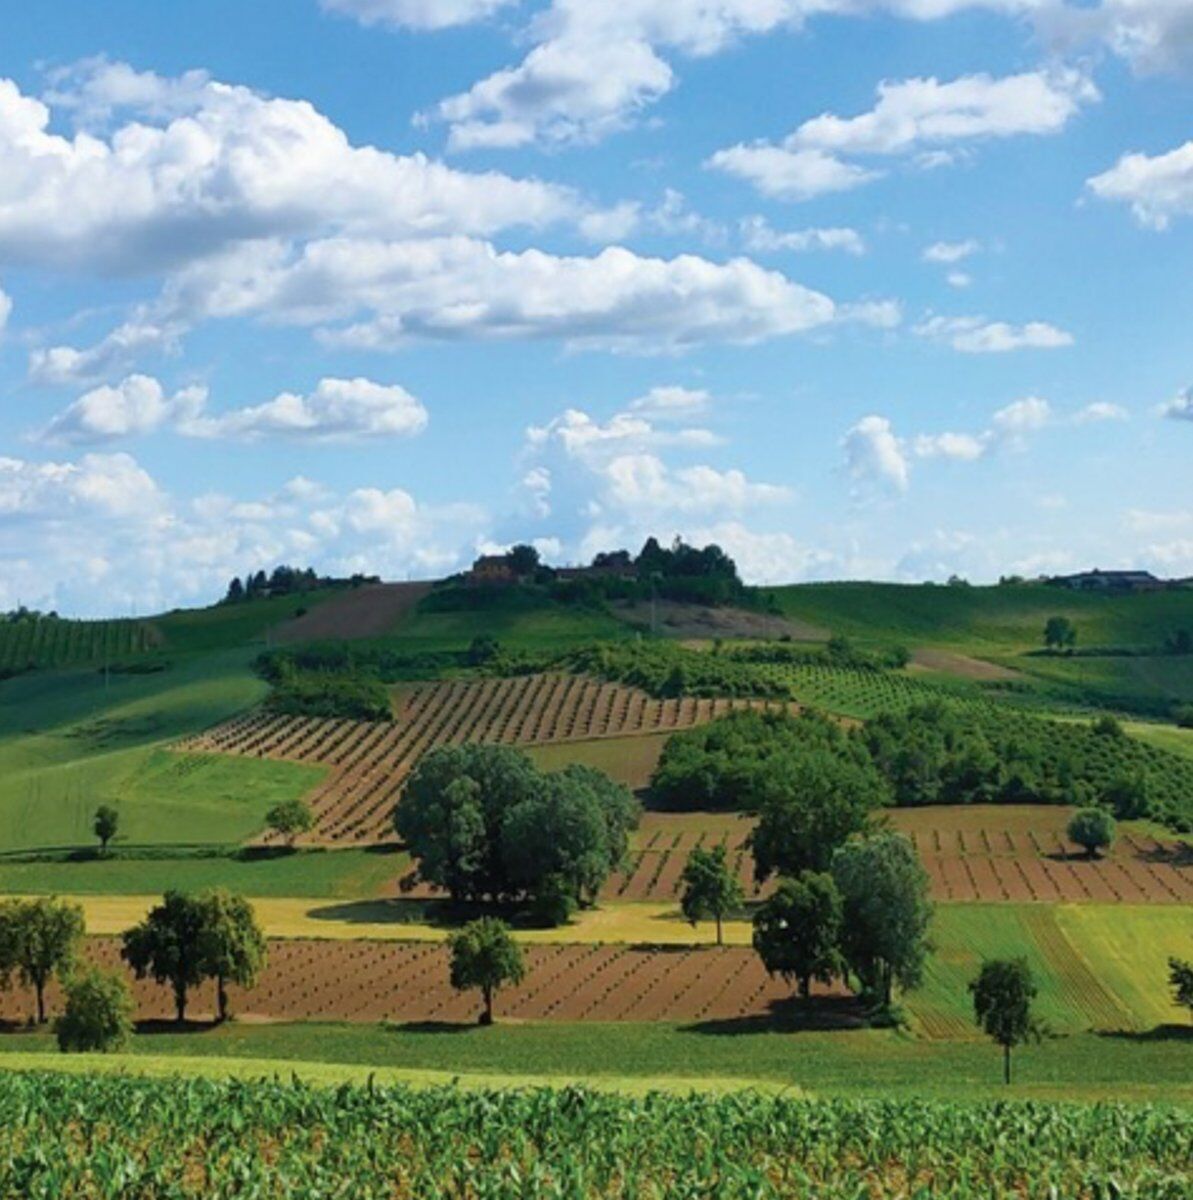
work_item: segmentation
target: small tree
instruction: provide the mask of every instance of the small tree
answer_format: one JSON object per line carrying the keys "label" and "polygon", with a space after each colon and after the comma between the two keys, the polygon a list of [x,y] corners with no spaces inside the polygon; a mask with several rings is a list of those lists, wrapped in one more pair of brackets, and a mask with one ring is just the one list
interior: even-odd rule
{"label": "small tree", "polygon": [[928,878],[910,841],[900,833],[884,832],[846,843],[833,857],[832,872],[844,905],[841,941],[846,962],[861,982],[865,991],[889,1009],[895,984],[906,990],[918,986],[930,945],[927,934],[932,915]]}
{"label": "small tree", "polygon": [[314,819],[310,805],[300,798],[292,798],[275,804],[266,814],[265,819],[269,829],[285,838],[287,845],[292,849],[299,834],[307,832],[313,827]]}
{"label": "small tree", "polygon": [[525,969],[520,948],[510,935],[507,924],[495,918],[485,917],[468,924],[449,938],[451,986],[458,990],[480,989],[483,999],[483,1009],[479,1019],[479,1025],[486,1026],[493,1024],[493,995],[503,983],[517,984],[525,977]]}
{"label": "small tree", "polygon": [[173,890],[165,893],[162,903],[151,910],[144,921],[123,934],[122,955],[140,979],[151,975],[158,984],[169,984],[173,990],[178,1024],[184,1023],[189,988],[199,984],[207,975],[204,940],[205,924],[205,908],[192,896]]}
{"label": "small tree", "polygon": [[1189,1009],[1191,1019],[1193,1019],[1193,963],[1171,956],[1168,960],[1169,974],[1169,983],[1173,993],[1174,1002]]}
{"label": "small tree", "polygon": [[1111,846],[1115,837],[1116,825],[1113,816],[1102,807],[1092,806],[1078,809],[1071,818],[1067,827],[1067,835],[1070,840],[1084,848],[1087,856],[1092,859],[1099,857],[1099,850]]}
{"label": "small tree", "polygon": [[256,919],[253,907],[244,897],[222,888],[213,888],[198,894],[195,898],[203,913],[203,925],[200,937],[200,950],[204,974],[215,977],[217,985],[217,1018],[221,1023],[229,1018],[227,987],[229,981],[247,989],[255,986],[267,960],[267,945],[265,936]]}
{"label": "small tree", "polygon": [[85,929],[83,910],[79,905],[52,897],[25,901],[9,901],[0,906],[0,982],[6,985],[14,969],[24,985],[34,988],[36,999],[36,1020],[39,1025],[46,1022],[45,990],[52,977],[65,978],[74,966]]}
{"label": "small tree", "polygon": [[1026,960],[1018,958],[1007,960],[989,960],[984,962],[978,977],[970,982],[969,989],[973,996],[975,1022],[1004,1050],[1004,1083],[1011,1084],[1011,1052],[1013,1047],[1029,1040],[1039,1040],[1040,1027],[1031,1010],[1038,991]]}
{"label": "small tree", "polygon": [[119,815],[116,809],[108,805],[100,805],[95,812],[93,827],[94,834],[100,841],[101,854],[106,854],[109,842],[114,838],[118,830]]}
{"label": "small tree", "polygon": [[1047,648],[1054,651],[1071,650],[1076,643],[1076,630],[1069,618],[1062,616],[1052,616],[1046,623],[1044,631],[1044,643]]}
{"label": "small tree", "polygon": [[716,939],[718,947],[723,945],[722,923],[725,916],[740,906],[743,901],[743,890],[727,861],[726,846],[722,843],[709,850],[697,847],[689,855],[681,876],[682,887],[681,906],[684,915],[694,928],[700,920],[714,919],[716,923]]}
{"label": "small tree", "polygon": [[66,986],[64,1011],[55,1024],[55,1032],[59,1049],[63,1052],[110,1052],[124,1048],[131,1034],[134,1003],[127,981],[122,975],[90,967],[70,978]]}
{"label": "small tree", "polygon": [[843,914],[842,900],[831,874],[806,873],[797,878],[782,880],[776,891],[760,908],[755,916],[753,944],[768,972],[798,982],[800,997],[809,999],[813,979],[829,984],[844,968],[839,943]]}

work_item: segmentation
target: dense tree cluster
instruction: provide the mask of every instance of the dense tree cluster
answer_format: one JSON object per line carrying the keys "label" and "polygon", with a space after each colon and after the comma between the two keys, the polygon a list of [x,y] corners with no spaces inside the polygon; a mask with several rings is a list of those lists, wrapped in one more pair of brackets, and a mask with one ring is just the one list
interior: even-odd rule
{"label": "dense tree cluster", "polygon": [[652,800],[658,807],[674,810],[717,810],[761,813],[770,800],[787,798],[793,790],[789,781],[800,772],[801,784],[807,781],[806,765],[811,763],[810,774],[823,773],[836,782],[841,776],[828,763],[839,764],[846,775],[853,768],[851,792],[865,787],[872,795],[871,805],[887,800],[881,781],[873,771],[864,746],[848,735],[840,725],[811,711],[795,716],[781,710],[766,712],[745,710],[675,735],[668,740],[651,781]]}
{"label": "dense tree cluster", "polygon": [[592,768],[576,765],[551,773],[540,772],[526,754],[512,748],[485,744],[442,747],[423,757],[407,783],[394,815],[395,829],[417,861],[420,877],[447,890],[454,900],[529,903],[546,923],[562,923],[576,905],[592,901],[608,874],[622,864],[628,848],[628,836],[639,820],[639,808],[630,791]]}
{"label": "dense tree cluster", "polygon": [[256,669],[272,686],[264,705],[270,710],[284,715],[383,721],[393,718],[389,694],[379,675],[366,667],[359,668],[348,659],[347,669],[337,669],[333,662],[335,655],[329,655],[327,666],[307,666],[299,655],[282,654],[262,654],[256,661]]}
{"label": "dense tree cluster", "polygon": [[253,987],[265,965],[267,954],[266,942],[251,905],[242,897],[217,887],[193,894],[172,890],[165,893],[162,903],[151,909],[144,920],[123,935],[122,956],[139,978],[152,977],[158,984],[168,984],[173,990],[177,1022],[184,1022],[190,989],[209,978],[217,981],[218,1016],[221,1021],[228,1017],[227,984]]}
{"label": "dense tree cluster", "polygon": [[267,574],[263,569],[248,573],[242,578],[234,577],[229,583],[221,604],[235,604],[267,597],[274,597],[305,593],[322,588],[352,586],[379,582],[379,577],[358,574],[348,578],[337,578],[319,575],[311,568],[297,568],[280,564]]}
{"label": "dense tree cluster", "polygon": [[887,1011],[893,1004],[895,987],[908,991],[919,985],[930,946],[928,932],[932,915],[928,878],[909,839],[892,832],[877,832],[837,843],[830,851],[828,871],[801,870],[780,880],[778,887],[756,912],[753,943],[767,969],[797,984],[801,997],[808,999],[813,981],[829,984],[837,977],[851,977],[864,1000]]}

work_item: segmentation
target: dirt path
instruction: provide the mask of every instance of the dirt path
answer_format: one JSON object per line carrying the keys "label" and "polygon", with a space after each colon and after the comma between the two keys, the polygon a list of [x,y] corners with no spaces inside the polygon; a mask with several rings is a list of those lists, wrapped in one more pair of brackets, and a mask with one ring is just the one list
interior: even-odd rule
{"label": "dirt path", "polygon": [[918,647],[912,652],[911,662],[913,666],[980,682],[1002,682],[1023,679],[1022,674],[1016,670],[963,654],[932,647]]}

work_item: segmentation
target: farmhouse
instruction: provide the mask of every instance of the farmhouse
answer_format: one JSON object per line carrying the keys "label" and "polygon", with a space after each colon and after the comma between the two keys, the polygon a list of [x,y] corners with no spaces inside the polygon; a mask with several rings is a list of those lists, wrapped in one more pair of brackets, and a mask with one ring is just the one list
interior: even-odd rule
{"label": "farmhouse", "polygon": [[483,555],[477,558],[466,576],[467,583],[476,586],[489,586],[497,584],[511,584],[516,582],[518,577],[510,562],[508,555]]}
{"label": "farmhouse", "polygon": [[1080,591],[1129,591],[1133,592],[1159,590],[1167,587],[1166,582],[1143,570],[1116,570],[1104,571],[1096,569],[1067,576],[1056,576],[1049,579],[1050,584]]}

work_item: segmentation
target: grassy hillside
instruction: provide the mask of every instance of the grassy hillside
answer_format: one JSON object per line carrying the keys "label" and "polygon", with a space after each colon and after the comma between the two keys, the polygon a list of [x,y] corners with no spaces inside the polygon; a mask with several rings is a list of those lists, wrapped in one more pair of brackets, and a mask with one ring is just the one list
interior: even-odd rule
{"label": "grassy hillside", "polygon": [[265,809],[281,798],[304,793],[321,778],[321,770],[288,763],[168,753],[165,747],[186,734],[197,732],[259,701],[265,686],[248,671],[250,651],[233,651],[179,661],[160,674],[104,676],[90,669],[36,673],[0,683],[0,850],[92,844],[91,818],[98,803],[112,803],[120,810],[122,843],[235,843],[261,828]]}
{"label": "grassy hillside", "polygon": [[1166,635],[1179,628],[1193,629],[1193,589],[1106,597],[1040,585],[1015,585],[991,587],[958,587],[851,582],[801,585],[767,589],[784,613],[868,642],[951,646],[979,653],[998,652],[1015,653],[1040,647],[1045,621],[1054,614],[1068,617],[1078,628],[1079,645],[1130,645],[1159,647]]}

